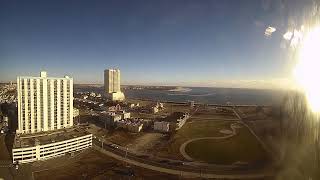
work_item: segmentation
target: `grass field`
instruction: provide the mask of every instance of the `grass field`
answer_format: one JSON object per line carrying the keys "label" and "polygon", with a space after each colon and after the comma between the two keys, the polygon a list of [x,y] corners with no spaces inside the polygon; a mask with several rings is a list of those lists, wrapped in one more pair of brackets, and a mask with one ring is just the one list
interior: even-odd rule
{"label": "grass field", "polygon": [[[78,157],[74,158],[69,158],[64,156],[33,164],[33,170],[38,172],[34,173],[34,180],[43,180],[41,179],[49,180],[62,179],[60,180],[81,179],[91,179],[95,180],[114,179],[171,179],[177,179],[176,176],[164,174],[157,172],[133,166],[129,167],[125,164],[115,160],[99,152],[91,149],[81,153]],[[135,176],[133,177],[128,176],[127,173],[130,169],[133,171]]]}
{"label": "grass field", "polygon": [[187,123],[175,134],[170,138],[168,143],[163,149],[164,153],[160,153],[166,155],[166,157],[174,158],[183,160],[184,159],[179,150],[180,147],[184,142],[193,138],[211,136],[219,136],[223,135],[218,131],[221,129],[230,128],[230,122],[224,121],[218,121],[212,122],[208,121],[210,122],[201,122]]}
{"label": "grass field", "polygon": [[[218,140],[201,140],[192,142],[186,146],[186,153],[197,161],[201,161],[209,163],[220,164],[231,164],[235,162],[239,162],[256,163],[263,162],[267,159],[267,155],[259,143],[246,127],[241,127],[243,128],[238,129],[238,134],[228,139]],[[189,140],[194,138],[205,137],[213,137],[226,136],[218,131],[222,129],[226,129],[231,130],[230,125],[235,122],[225,121],[202,121],[198,122],[188,123],[184,126],[174,135],[169,140],[168,146],[164,149],[168,155],[167,157],[178,159],[184,159],[179,150],[180,146],[185,142]]]}
{"label": "grass field", "polygon": [[192,142],[186,146],[186,153],[190,156],[196,160],[210,163],[219,164],[231,164],[238,161],[243,162],[252,163],[256,164],[257,163],[264,162],[267,160],[267,156],[264,150],[259,143],[251,133],[244,127],[238,130],[238,134],[231,138],[222,140],[213,140],[208,139],[196,141]]}
{"label": "grass field", "polygon": [[232,119],[237,120],[239,119],[235,116],[231,115],[226,115],[214,114],[208,115],[210,114],[204,114],[202,115],[198,115],[192,116],[191,120],[192,119],[204,120],[207,119],[221,119],[219,120],[226,119]]}

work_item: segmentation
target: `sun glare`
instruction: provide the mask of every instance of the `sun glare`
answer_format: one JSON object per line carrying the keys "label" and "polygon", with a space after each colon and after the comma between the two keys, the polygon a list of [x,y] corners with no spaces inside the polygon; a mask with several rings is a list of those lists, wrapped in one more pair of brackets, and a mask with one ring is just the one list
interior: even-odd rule
{"label": "sun glare", "polygon": [[299,50],[299,60],[294,71],[294,76],[299,86],[302,88],[306,95],[308,103],[312,111],[319,113],[320,111],[320,81],[319,83],[320,75],[320,25],[307,33],[303,39],[301,43],[302,43]]}

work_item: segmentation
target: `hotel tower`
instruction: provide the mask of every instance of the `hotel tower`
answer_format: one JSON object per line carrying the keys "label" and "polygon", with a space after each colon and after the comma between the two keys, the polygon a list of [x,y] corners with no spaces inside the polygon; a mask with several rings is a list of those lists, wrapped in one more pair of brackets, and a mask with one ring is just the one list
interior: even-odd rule
{"label": "hotel tower", "polygon": [[34,133],[59,129],[66,128],[73,126],[73,79],[67,76],[63,78],[47,77],[47,72],[41,72],[39,77],[17,77],[18,108],[18,125],[17,134],[25,134]]}
{"label": "hotel tower", "polygon": [[125,99],[124,95],[121,91],[120,86],[120,79],[121,81],[120,74],[120,70],[118,69],[106,69],[104,72],[104,82],[105,92],[107,96],[108,97],[113,101],[121,101]]}

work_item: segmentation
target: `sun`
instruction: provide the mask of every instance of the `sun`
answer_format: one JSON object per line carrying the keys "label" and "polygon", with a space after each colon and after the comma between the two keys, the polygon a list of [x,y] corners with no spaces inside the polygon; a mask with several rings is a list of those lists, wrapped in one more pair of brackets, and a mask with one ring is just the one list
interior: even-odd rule
{"label": "sun", "polygon": [[295,79],[304,92],[305,92],[308,103],[312,111],[319,113],[320,111],[320,26],[314,28],[307,33],[302,40],[301,45],[299,51],[299,59],[297,64],[294,70],[294,75]]}

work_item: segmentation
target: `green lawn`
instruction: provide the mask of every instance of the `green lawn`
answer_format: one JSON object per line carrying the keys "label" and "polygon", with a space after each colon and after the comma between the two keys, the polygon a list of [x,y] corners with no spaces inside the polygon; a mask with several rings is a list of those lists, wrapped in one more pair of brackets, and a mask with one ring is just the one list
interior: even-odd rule
{"label": "green lawn", "polygon": [[231,129],[230,128],[231,123],[227,121],[215,121],[209,122],[211,121],[206,121],[204,122],[199,122],[187,123],[177,132],[175,136],[180,138],[183,137],[188,139],[200,137],[211,136],[216,136],[223,135],[218,131],[225,128],[227,129]]}
{"label": "green lawn", "polygon": [[186,146],[186,153],[190,156],[196,160],[210,163],[221,164],[230,164],[238,161],[251,163],[255,163],[262,162],[267,160],[267,155],[259,143],[251,133],[244,127],[239,129],[239,133],[235,136],[231,138],[223,140],[201,140],[192,142]]}
{"label": "green lawn", "polygon": [[[267,160],[267,155],[259,143],[246,127],[241,127],[243,128],[238,129],[238,134],[232,138],[221,140],[201,140],[192,142],[186,146],[186,152],[190,156],[196,160],[210,163],[219,164],[231,164],[238,161],[251,163],[260,162]],[[162,154],[167,154],[167,157],[172,157],[183,160],[184,159],[179,150],[181,145],[188,140],[195,138],[202,137],[225,136],[225,135],[219,132],[222,129],[226,129],[231,130],[230,125],[235,122],[225,121],[198,121],[200,122],[187,123],[174,135],[169,139],[169,143],[167,147],[161,150]]]}
{"label": "green lawn", "polygon": [[233,119],[237,120],[239,119],[235,116],[230,114],[231,115],[227,115],[213,114],[205,114],[201,115],[198,115],[190,117],[193,119],[201,119],[199,120],[204,119],[202,120],[209,119],[222,119],[220,120],[227,119]]}
{"label": "green lawn", "polygon": [[179,149],[180,147],[184,142],[193,138],[203,137],[210,136],[222,136],[224,135],[219,132],[219,130],[224,129],[230,129],[230,126],[231,122],[223,121],[215,121],[213,122],[208,121],[202,122],[187,123],[179,130],[177,132],[170,140],[170,144],[167,148],[168,153],[171,154],[175,154],[179,156],[181,156]]}

